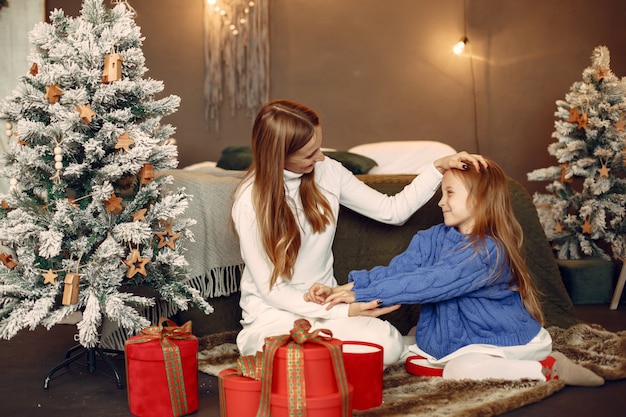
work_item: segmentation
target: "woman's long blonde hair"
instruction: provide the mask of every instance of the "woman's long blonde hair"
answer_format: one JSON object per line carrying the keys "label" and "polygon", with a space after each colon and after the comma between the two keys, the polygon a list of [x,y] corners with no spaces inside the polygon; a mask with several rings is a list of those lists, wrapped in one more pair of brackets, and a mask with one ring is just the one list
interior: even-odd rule
{"label": "woman's long blonde hair", "polygon": [[[301,245],[301,230],[286,195],[284,177],[285,159],[308,143],[312,139],[319,122],[319,116],[308,107],[288,100],[277,100],[268,103],[261,108],[254,121],[251,145],[253,160],[247,174],[248,177],[254,176],[252,198],[257,217],[260,236],[265,252],[274,266],[270,280],[271,289],[279,277],[288,280],[292,278],[295,264]],[[314,233],[322,232],[334,219],[330,204],[318,188],[314,180],[314,171],[301,175],[300,195],[305,216]]]}
{"label": "woman's long blonde hair", "polygon": [[[533,317],[543,324],[544,316],[539,299],[538,291],[532,280],[524,259],[523,240],[523,231],[513,211],[507,177],[502,169],[493,160],[487,160],[488,166],[478,171],[470,164],[467,170],[452,170],[452,173],[462,181],[468,190],[468,204],[473,208],[474,218],[474,227],[470,235],[471,241],[476,244],[484,240],[486,236],[491,236],[497,243],[498,256],[497,263],[506,255],[513,278],[509,284],[511,288],[519,292],[526,308]],[[497,271],[498,275],[503,271]]]}

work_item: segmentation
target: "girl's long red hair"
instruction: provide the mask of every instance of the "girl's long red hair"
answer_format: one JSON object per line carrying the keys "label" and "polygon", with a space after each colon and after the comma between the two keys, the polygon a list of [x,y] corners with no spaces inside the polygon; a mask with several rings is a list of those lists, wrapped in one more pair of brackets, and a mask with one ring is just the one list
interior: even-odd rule
{"label": "girl's long red hair", "polygon": [[502,169],[493,161],[487,159],[488,167],[478,171],[470,164],[467,170],[452,170],[452,174],[461,179],[468,191],[468,204],[473,208],[474,216],[474,228],[469,237],[474,244],[483,243],[486,236],[492,237],[498,244],[498,258],[496,262],[500,263],[502,257],[506,257],[513,276],[509,286],[519,292],[526,308],[533,317],[543,324],[544,316],[537,289],[526,266],[523,247],[523,231],[513,211],[507,177]]}

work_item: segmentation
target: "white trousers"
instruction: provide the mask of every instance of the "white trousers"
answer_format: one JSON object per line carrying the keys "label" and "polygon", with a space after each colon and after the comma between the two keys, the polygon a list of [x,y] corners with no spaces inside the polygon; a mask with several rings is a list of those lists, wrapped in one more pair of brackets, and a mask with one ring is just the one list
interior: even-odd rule
{"label": "white trousers", "polygon": [[546,358],[552,352],[552,340],[550,335],[543,327],[538,334],[527,345],[501,347],[490,345],[468,345],[438,360],[424,352],[415,345],[410,345],[402,357],[417,354],[426,358],[431,365],[444,367],[443,377],[447,379],[471,379],[478,380],[492,378],[510,380],[528,379],[537,380],[545,380],[542,370],[542,366],[538,361]]}
{"label": "white trousers", "polygon": [[[360,316],[326,320],[307,318],[311,325],[311,330],[326,329],[331,331],[333,337],[344,341],[359,341],[377,344],[383,346],[384,365],[388,366],[397,362],[400,358],[404,348],[402,334],[392,325],[386,321],[371,317]],[[257,351],[261,351],[266,337],[288,334],[293,327],[294,321],[301,317],[294,317],[290,314],[288,320],[277,320],[261,325],[254,324],[246,327],[238,334],[237,345],[242,356],[254,355]]]}

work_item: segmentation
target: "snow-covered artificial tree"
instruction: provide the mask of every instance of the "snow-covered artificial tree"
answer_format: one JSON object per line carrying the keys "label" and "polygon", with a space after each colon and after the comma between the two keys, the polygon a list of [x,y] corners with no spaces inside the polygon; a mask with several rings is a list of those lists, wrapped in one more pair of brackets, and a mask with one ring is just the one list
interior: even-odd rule
{"label": "snow-covered artificial tree", "polygon": [[555,157],[559,165],[535,170],[527,174],[530,181],[552,181],[546,188],[549,193],[535,193],[534,198],[544,230],[560,259],[578,259],[584,257],[624,260],[626,256],[626,183],[625,177],[626,153],[626,80],[620,79],[611,71],[609,50],[604,46],[599,46],[594,49],[591,59],[593,63],[583,71],[582,80],[574,83],[564,100],[557,100],[555,128],[552,137],[558,140],[548,145],[548,152]]}
{"label": "snow-covered artificial tree", "polygon": [[174,95],[156,98],[165,89],[162,82],[146,78],[141,33],[127,7],[120,3],[112,9],[105,7],[102,0],[84,0],[79,17],[67,17],[62,10],[53,10],[48,23],[38,23],[28,36],[33,48],[30,70],[28,64],[13,93],[0,103],[0,119],[4,120],[10,142],[8,152],[4,155],[0,173],[10,180],[11,190],[1,197],[0,222],[0,337],[10,339],[20,330],[41,325],[50,328],[75,311],[82,311],[82,320],[77,324],[80,344],[87,348],[98,346],[100,327],[105,317],[131,335],[152,323],[139,311],[164,302],[170,312],[183,310],[194,304],[210,314],[213,310],[196,289],[188,285],[189,271],[182,242],[194,240],[189,228],[196,221],[182,217],[191,197],[172,185],[173,179],[158,171],[177,167],[177,149],[171,137],[175,128],[159,121],[177,110],[180,100]]}

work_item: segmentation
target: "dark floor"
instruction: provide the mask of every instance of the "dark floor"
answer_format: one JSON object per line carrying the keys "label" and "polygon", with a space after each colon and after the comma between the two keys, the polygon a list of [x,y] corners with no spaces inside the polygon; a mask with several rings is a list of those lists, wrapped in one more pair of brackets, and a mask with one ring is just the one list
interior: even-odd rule
{"label": "dark floor", "polygon": [[[125,388],[119,389],[109,367],[101,359],[96,362],[96,372],[90,372],[79,360],[67,371],[63,370],[54,374],[46,390],[43,383],[49,371],[64,359],[67,349],[73,346],[73,336],[76,329],[71,325],[57,325],[49,331],[39,328],[33,331],[23,331],[12,340],[0,340],[0,415],[4,417],[100,417],[132,416],[129,410]],[[607,383],[601,388],[566,387],[556,394],[538,403],[507,413],[506,417],[539,416],[566,416],[571,417],[597,415],[606,417],[626,415],[626,380]],[[623,303],[618,310],[610,310],[608,305],[593,305],[577,306],[576,311],[580,319],[587,322],[600,324],[610,331],[626,330],[626,307]],[[199,378],[200,389],[199,409],[193,416],[219,416],[219,405],[216,378],[200,373]],[[122,383],[125,383],[123,355],[112,359],[121,374]]]}

